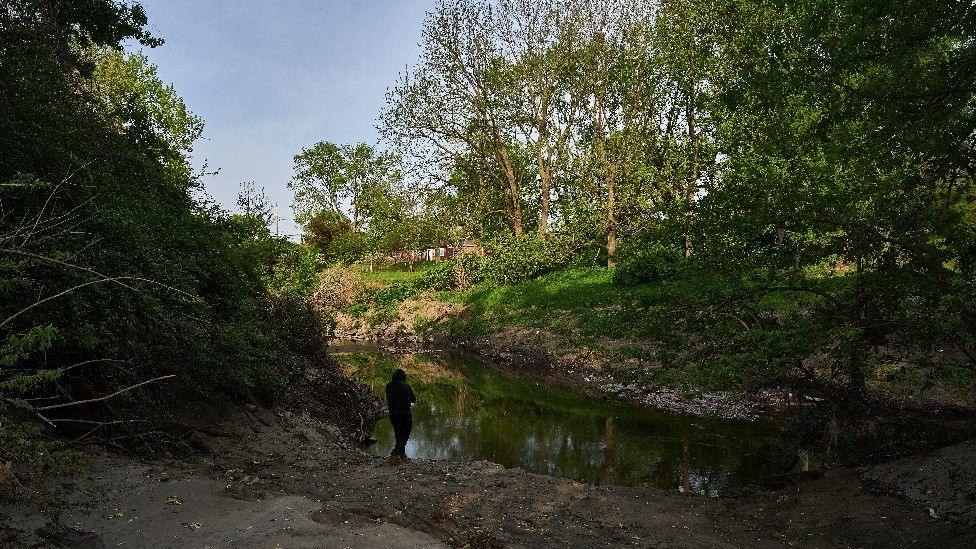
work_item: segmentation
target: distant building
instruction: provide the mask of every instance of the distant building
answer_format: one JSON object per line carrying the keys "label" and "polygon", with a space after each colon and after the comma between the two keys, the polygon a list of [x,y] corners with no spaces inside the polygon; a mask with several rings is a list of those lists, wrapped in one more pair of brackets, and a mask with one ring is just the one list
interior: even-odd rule
{"label": "distant building", "polygon": [[432,261],[450,259],[461,253],[473,253],[479,255],[484,255],[484,250],[478,243],[471,241],[466,241],[456,246],[447,246],[431,248],[427,248],[423,253],[423,260]]}
{"label": "distant building", "polygon": [[391,253],[387,259],[394,263],[412,263],[418,261],[436,261],[450,259],[461,253],[470,253],[480,255],[484,255],[484,248],[474,241],[466,241],[456,246],[449,246],[451,245],[427,248],[418,252],[407,250],[401,250]]}

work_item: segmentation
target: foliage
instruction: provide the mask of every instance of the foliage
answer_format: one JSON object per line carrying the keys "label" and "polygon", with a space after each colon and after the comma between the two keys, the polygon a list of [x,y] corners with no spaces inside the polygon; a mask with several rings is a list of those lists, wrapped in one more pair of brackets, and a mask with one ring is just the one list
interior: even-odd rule
{"label": "foliage", "polygon": [[415,286],[424,290],[439,291],[449,290],[455,288],[455,265],[453,260],[447,261],[435,261],[429,268],[425,270],[421,278],[416,282]]}
{"label": "foliage", "polygon": [[551,271],[567,263],[569,259],[568,250],[556,240],[533,235],[502,237],[487,245],[487,257],[483,267],[484,277],[498,284],[511,284],[531,279]]}
{"label": "foliage", "polygon": [[332,267],[319,272],[319,282],[313,297],[313,303],[320,309],[341,309],[346,307],[354,301],[357,291],[364,283],[363,277],[355,270],[343,267]]}
{"label": "foliage", "polygon": [[683,264],[682,251],[678,245],[661,238],[647,235],[643,238],[636,237],[628,240],[615,256],[617,262],[613,270],[613,282],[622,285],[632,285],[652,283],[672,275],[682,268]]}
{"label": "foliage", "polygon": [[[109,47],[101,47],[92,52],[95,67],[92,77],[92,84],[108,115],[118,121],[126,121],[127,131],[142,142],[146,153],[158,155],[169,168],[178,172],[174,176],[192,182],[188,159],[195,141],[203,134],[203,120],[190,112],[172,85],[167,85],[159,79],[156,69],[141,52],[129,53]],[[152,141],[139,136],[154,136],[161,146],[150,149]]]}
{"label": "foliage", "polygon": [[310,296],[316,289],[318,282],[318,273],[321,267],[318,254],[315,249],[283,240],[277,243],[278,249],[277,256],[266,278],[267,286],[275,293],[297,296]]}
{"label": "foliage", "polygon": [[[973,316],[968,290],[973,259],[971,209],[974,114],[973,72],[961,69],[973,60],[974,7],[956,2],[829,3],[813,1],[776,6],[745,2],[739,15],[750,23],[723,37],[724,46],[742,56],[715,108],[723,121],[718,133],[728,159],[721,179],[702,200],[696,228],[701,245],[699,267],[738,272],[743,283],[722,298],[727,303],[702,328],[712,330],[725,323],[716,316],[741,318],[737,331],[726,330],[726,343],[704,355],[740,372],[770,378],[796,375],[818,392],[830,392],[829,385],[842,384],[856,396],[864,392],[866,377],[885,364],[901,360],[934,366],[940,349],[951,349],[939,367],[972,366]],[[762,304],[784,292],[809,296],[808,307],[773,316],[761,315]],[[764,373],[751,372],[760,364]]]}
{"label": "foliage", "polygon": [[453,258],[452,264],[453,275],[452,288],[462,289],[466,289],[472,286],[483,282],[485,276],[484,269],[485,260],[480,254],[467,252],[461,252]]}
{"label": "foliage", "polygon": [[304,227],[302,238],[303,243],[316,249],[326,258],[338,255],[332,245],[336,243],[336,249],[342,249],[339,241],[352,231],[352,224],[345,215],[327,210],[322,210],[309,218]]}
{"label": "foliage", "polygon": [[[860,398],[872,373],[903,362],[942,374],[976,370],[976,315],[972,298],[974,142],[974,7],[951,0],[906,2],[702,0],[596,3],[467,0],[437,3],[423,24],[420,59],[393,85],[380,123],[384,136],[412,167],[424,212],[462,237],[489,243],[483,270],[490,295],[534,287],[529,281],[568,263],[607,261],[616,283],[632,288],[677,285],[676,292],[653,304],[657,316],[680,324],[672,336],[653,341],[669,365],[699,369],[691,377],[754,388],[778,384],[832,398]],[[524,236],[538,219],[538,233],[557,235],[553,242]]]}
{"label": "foliage", "polygon": [[[57,541],[61,516],[77,499],[77,491],[86,484],[83,475],[86,460],[84,455],[68,447],[64,442],[43,437],[39,426],[28,422],[18,421],[4,409],[0,410],[0,462],[0,506],[7,508],[21,507],[39,510],[48,525],[45,537]],[[6,522],[10,519],[0,510],[0,521]]]}
{"label": "foliage", "polygon": [[120,44],[131,37],[150,47],[160,42],[143,30],[145,15],[137,4],[111,0],[43,3],[13,0],[0,9],[0,95],[7,99],[0,106],[0,256],[0,468],[3,500],[56,518],[78,465],[77,456],[54,437],[122,436],[132,429],[131,417],[160,421],[185,399],[273,392],[282,385],[282,364],[306,364],[294,354],[307,351],[292,339],[296,333],[309,338],[306,345],[323,345],[329,319],[313,320],[301,305],[314,285],[318,263],[312,250],[271,237],[260,202],[235,217],[194,199],[200,176],[190,168],[188,155],[202,125],[141,54],[122,53]]}
{"label": "foliage", "polygon": [[374,186],[383,184],[384,179],[392,175],[389,170],[390,158],[364,143],[353,145],[342,145],[323,141],[304,149],[294,157],[295,176],[289,185],[295,195],[295,208],[298,213],[297,220],[304,224],[324,210],[343,215],[343,201],[349,202],[352,232],[360,231],[361,223],[367,222],[371,212]]}
{"label": "foliage", "polygon": [[367,255],[368,243],[365,236],[361,233],[348,232],[338,234],[331,243],[326,255],[326,259],[330,264],[349,265],[361,260]]}
{"label": "foliage", "polygon": [[238,195],[237,201],[237,205],[243,219],[254,221],[250,230],[253,234],[257,234],[261,229],[269,228],[273,219],[274,209],[270,199],[263,188],[258,188],[254,182],[244,182]]}

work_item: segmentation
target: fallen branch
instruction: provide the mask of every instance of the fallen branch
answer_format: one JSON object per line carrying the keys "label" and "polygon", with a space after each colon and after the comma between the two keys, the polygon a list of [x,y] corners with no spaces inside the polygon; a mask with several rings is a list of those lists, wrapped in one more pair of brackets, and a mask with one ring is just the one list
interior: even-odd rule
{"label": "fallen branch", "polygon": [[[188,298],[193,301],[201,301],[200,297],[155,280],[137,277],[110,277],[90,268],[38,254],[21,250],[6,248],[0,248],[0,252],[18,255],[49,262],[58,265],[91,273],[103,279],[120,280],[134,280],[149,283],[180,294]],[[130,286],[119,283],[124,287],[135,290]]]}

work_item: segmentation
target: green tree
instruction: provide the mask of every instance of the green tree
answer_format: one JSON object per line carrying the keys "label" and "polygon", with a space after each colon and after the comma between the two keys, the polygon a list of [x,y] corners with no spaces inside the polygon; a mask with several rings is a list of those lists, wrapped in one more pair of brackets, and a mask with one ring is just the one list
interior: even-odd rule
{"label": "green tree", "polygon": [[[971,289],[974,261],[972,207],[975,73],[970,69],[976,56],[976,14],[971,4],[959,2],[807,2],[734,2],[735,16],[721,34],[721,49],[729,59],[730,74],[721,91],[718,136],[725,160],[720,178],[700,203],[698,232],[704,260],[747,280],[732,297],[739,310],[721,310],[742,320],[747,328],[728,326],[728,340],[717,354],[732,359],[756,380],[798,375],[821,393],[839,382],[860,399],[868,376],[880,365],[904,360],[943,373],[962,368],[972,370],[976,326]],[[757,313],[772,296],[804,296],[803,307],[778,316]]]}
{"label": "green tree", "polygon": [[411,168],[441,183],[454,169],[457,163],[473,159],[478,163],[480,176],[495,185],[506,198],[506,211],[512,232],[523,233],[523,175],[515,158],[517,145],[513,127],[508,117],[505,98],[506,80],[495,32],[497,21],[492,4],[481,0],[466,0],[459,2],[439,1],[425,21],[422,31],[420,61],[408,73],[403,74],[388,94],[388,104],[381,116],[381,132],[400,154],[414,161]]}
{"label": "green tree", "polygon": [[148,149],[152,148],[159,157],[174,172],[174,178],[193,181],[189,156],[192,152],[194,143],[203,133],[203,120],[190,112],[172,85],[167,85],[159,79],[156,69],[141,52],[129,53],[109,47],[92,48],[90,55],[95,67],[91,81],[92,90],[104,101],[104,109],[117,124],[125,124],[124,130],[137,138]]}
{"label": "green tree", "polygon": [[370,209],[369,197],[372,187],[383,184],[383,180],[389,175],[392,159],[364,143],[353,145],[339,145],[322,140],[309,148],[304,148],[294,158],[294,176],[289,185],[294,194],[294,205],[299,223],[305,223],[324,209],[337,214],[343,214],[347,203],[353,232],[358,232],[368,220]]}

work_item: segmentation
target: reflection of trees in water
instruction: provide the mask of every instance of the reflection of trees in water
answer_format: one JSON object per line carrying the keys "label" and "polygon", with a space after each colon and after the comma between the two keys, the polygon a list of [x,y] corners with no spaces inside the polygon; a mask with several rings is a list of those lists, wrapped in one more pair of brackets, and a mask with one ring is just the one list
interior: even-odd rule
{"label": "reflection of trees in water", "polygon": [[455,393],[454,412],[455,417],[459,419],[464,415],[467,405],[469,392],[467,388],[462,386],[458,386]]}
{"label": "reflection of trees in water", "polygon": [[[447,378],[410,379],[418,396],[413,433],[408,448],[416,458],[464,460],[486,459],[509,467],[518,466],[527,470],[571,478],[590,483],[651,484],[715,496],[732,485],[756,479],[769,465],[759,456],[777,452],[784,442],[774,430],[704,419],[670,415],[609,404],[573,392],[508,378],[482,365],[457,359],[441,359],[442,365],[424,370],[430,372],[450,366],[457,371]],[[380,360],[360,362],[359,374],[381,390],[397,363]],[[381,440],[374,451],[382,454],[393,437],[387,422],[381,422],[373,436]],[[428,357],[421,357],[414,362],[414,367]]]}
{"label": "reflection of trees in water", "polygon": [[615,449],[613,427],[613,416],[606,416],[604,424],[604,452],[603,461],[599,469],[598,476],[600,484],[610,484],[616,481],[614,473]]}

